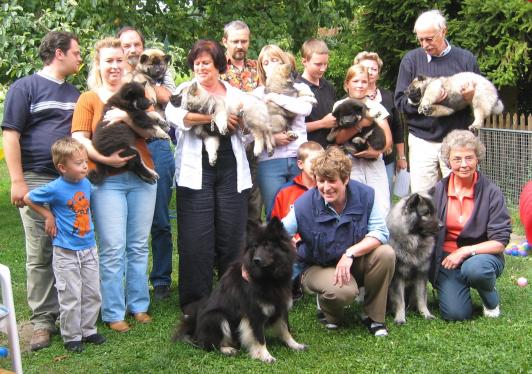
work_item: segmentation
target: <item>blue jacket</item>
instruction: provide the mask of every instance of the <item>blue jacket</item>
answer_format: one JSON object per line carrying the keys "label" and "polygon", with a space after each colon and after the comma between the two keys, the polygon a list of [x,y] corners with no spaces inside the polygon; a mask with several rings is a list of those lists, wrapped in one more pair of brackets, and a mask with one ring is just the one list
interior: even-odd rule
{"label": "blue jacket", "polygon": [[347,200],[345,209],[338,215],[327,206],[316,188],[306,191],[295,203],[295,212],[298,224],[298,232],[302,239],[298,245],[298,259],[306,265],[315,265],[328,266],[336,264],[346,249],[362,240],[368,232],[368,223],[374,203],[374,189],[353,180],[350,180],[347,186]]}

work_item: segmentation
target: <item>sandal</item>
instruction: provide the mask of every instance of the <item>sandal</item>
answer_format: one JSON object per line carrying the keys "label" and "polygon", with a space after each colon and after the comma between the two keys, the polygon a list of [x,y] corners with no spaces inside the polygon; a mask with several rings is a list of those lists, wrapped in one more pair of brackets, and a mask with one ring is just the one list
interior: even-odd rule
{"label": "sandal", "polygon": [[371,334],[376,337],[384,337],[388,335],[388,331],[385,324],[373,321],[370,317],[366,317],[362,319],[362,322],[367,328],[370,333]]}

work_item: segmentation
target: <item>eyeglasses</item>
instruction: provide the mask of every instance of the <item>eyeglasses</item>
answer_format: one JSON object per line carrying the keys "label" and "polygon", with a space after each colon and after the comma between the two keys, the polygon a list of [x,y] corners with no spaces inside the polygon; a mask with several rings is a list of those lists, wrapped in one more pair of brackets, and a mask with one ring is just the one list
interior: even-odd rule
{"label": "eyeglasses", "polygon": [[476,162],[477,160],[478,159],[474,156],[467,156],[463,158],[459,157],[452,158],[450,161],[451,164],[456,165],[462,165],[463,161],[464,162],[468,165],[470,165]]}
{"label": "eyeglasses", "polygon": [[431,44],[438,36],[439,38],[439,33],[435,34],[431,37],[424,37],[426,38],[420,37],[422,38],[417,37],[418,42],[421,44],[424,42]]}

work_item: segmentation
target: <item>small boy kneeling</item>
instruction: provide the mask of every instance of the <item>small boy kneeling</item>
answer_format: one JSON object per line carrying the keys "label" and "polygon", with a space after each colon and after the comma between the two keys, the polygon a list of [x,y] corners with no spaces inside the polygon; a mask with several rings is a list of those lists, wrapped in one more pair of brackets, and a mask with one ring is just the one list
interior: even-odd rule
{"label": "small boy kneeling", "polygon": [[82,342],[101,344],[107,340],[97,332],[96,323],[101,303],[98,257],[90,208],[91,185],[87,178],[88,166],[88,158],[86,148],[74,138],[62,138],[54,143],[51,150],[54,165],[61,175],[59,178],[26,194],[23,202],[45,218],[45,232],[53,238],[53,266],[60,309],[60,328],[65,348],[73,352],[83,352]]}

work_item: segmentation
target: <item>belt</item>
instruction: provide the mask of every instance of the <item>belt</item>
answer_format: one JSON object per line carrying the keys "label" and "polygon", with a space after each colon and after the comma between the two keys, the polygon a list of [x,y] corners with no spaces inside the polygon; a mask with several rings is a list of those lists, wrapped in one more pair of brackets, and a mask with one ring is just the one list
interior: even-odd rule
{"label": "belt", "polygon": [[145,140],[146,144],[149,144],[155,141],[159,140],[163,140],[167,141],[170,139],[157,137],[151,137],[153,138],[149,138]]}

